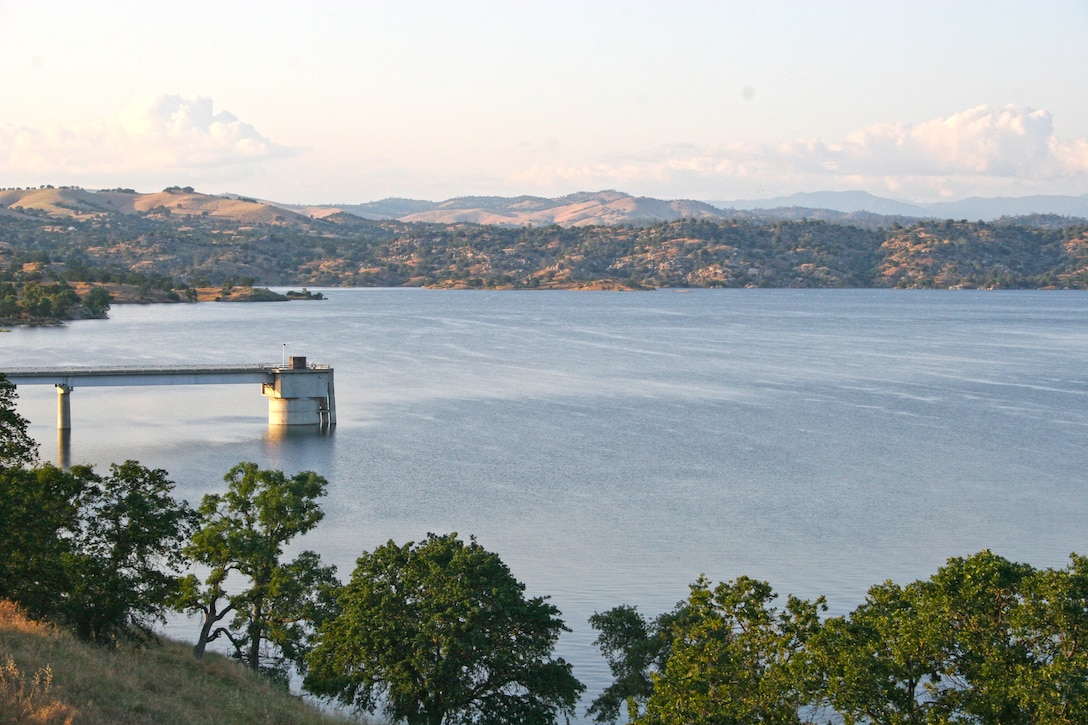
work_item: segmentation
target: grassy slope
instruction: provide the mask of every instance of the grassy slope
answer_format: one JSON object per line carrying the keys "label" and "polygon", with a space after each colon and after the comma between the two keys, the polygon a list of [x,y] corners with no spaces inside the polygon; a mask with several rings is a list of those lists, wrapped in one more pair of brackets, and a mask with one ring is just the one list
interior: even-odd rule
{"label": "grassy slope", "polygon": [[202,663],[192,659],[189,644],[167,641],[140,649],[124,647],[112,650],[85,644],[50,626],[27,620],[11,603],[0,600],[0,722],[69,723],[76,725],[172,725],[186,723],[259,723],[328,725],[345,721],[327,715],[256,676],[234,662],[210,653]]}

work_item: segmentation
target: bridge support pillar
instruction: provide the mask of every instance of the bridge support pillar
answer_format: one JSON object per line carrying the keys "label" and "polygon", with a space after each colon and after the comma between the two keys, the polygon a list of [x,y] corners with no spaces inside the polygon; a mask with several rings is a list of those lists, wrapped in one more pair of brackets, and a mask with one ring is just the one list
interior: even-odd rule
{"label": "bridge support pillar", "polygon": [[58,430],[71,430],[71,419],[70,396],[73,388],[66,384],[55,384],[58,395],[58,411],[57,424]]}
{"label": "bridge support pillar", "polygon": [[58,429],[57,434],[57,467],[65,470],[70,467],[71,449],[71,437],[72,433],[70,429]]}
{"label": "bridge support pillar", "polygon": [[269,399],[269,424],[274,426],[287,425],[336,425],[334,385],[332,368],[307,368],[304,358],[292,358],[290,367],[275,369],[273,382],[263,384],[262,394]]}

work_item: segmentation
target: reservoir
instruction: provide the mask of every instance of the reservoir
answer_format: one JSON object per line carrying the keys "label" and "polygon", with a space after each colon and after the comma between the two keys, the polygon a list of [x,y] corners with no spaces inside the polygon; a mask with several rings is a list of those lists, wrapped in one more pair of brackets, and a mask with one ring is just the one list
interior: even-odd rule
{"label": "reservoir", "polygon": [[[413,289],[328,289],[322,302],[115,306],[110,320],[75,322],[61,328],[17,328],[0,336],[5,366],[279,363],[283,355],[299,355],[336,369],[337,426],[330,432],[268,428],[268,407],[258,385],[74,389],[69,460],[100,468],[129,459],[169,471],[178,495],[196,505],[239,460],[293,472],[312,469],[329,480],[325,519],[298,547],[315,549],[347,579],[358,554],[392,539],[400,543],[454,530],[499,554],[531,595],[550,595],[570,629],[558,648],[594,697],[610,680],[586,620],[592,613],[627,603],[655,615],[687,596],[687,585],[704,573],[714,582],[746,575],[769,581],[780,595],[827,596],[833,615],[856,608],[872,583],[928,578],[946,559],[987,549],[1037,567],[1063,567],[1070,552],[1088,551],[1088,293],[853,290],[663,290],[647,293],[436,291]],[[56,394],[51,386],[19,387],[19,405],[46,460],[57,460]],[[182,620],[169,626],[171,636],[194,639],[197,626]]]}

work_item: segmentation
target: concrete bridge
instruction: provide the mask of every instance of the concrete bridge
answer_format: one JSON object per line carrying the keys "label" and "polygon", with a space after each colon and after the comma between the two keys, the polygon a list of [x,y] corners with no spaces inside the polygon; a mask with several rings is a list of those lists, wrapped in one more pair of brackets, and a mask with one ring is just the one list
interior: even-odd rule
{"label": "concrete bridge", "polygon": [[15,385],[53,384],[58,392],[58,430],[71,430],[71,392],[75,387],[86,386],[198,385],[207,384],[261,384],[262,395],[269,399],[269,425],[319,425],[334,426],[336,422],[333,370],[329,365],[307,363],[305,357],[291,357],[286,364],[157,366],[76,367],[4,368],[0,370]]}

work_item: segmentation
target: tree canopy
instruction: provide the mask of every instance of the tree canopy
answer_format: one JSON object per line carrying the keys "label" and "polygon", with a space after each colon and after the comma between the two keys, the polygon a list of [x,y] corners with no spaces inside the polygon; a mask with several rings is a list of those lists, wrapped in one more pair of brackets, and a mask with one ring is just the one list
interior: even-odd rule
{"label": "tree canopy", "polygon": [[650,622],[629,607],[618,607],[590,620],[601,633],[597,644],[613,666],[615,681],[588,709],[599,722],[616,721],[623,701],[630,721],[640,725],[682,723],[806,723],[840,721],[847,725],[927,725],[951,723],[1059,725],[1088,722],[1088,656],[1085,639],[1088,622],[1088,558],[1073,554],[1067,568],[1038,570],[984,550],[967,558],[952,558],[929,579],[899,585],[889,581],[870,588],[866,601],[849,614],[820,621],[817,615],[823,604],[790,598],[782,612],[770,606],[774,596],[767,584],[744,578],[712,588],[704,578],[693,584],[690,599],[664,618]]}
{"label": "tree canopy", "polygon": [[465,544],[455,534],[429,535],[423,542],[398,545],[392,541],[360,557],[353,575],[339,596],[340,615],[320,627],[317,643],[310,655],[305,687],[315,694],[336,698],[360,711],[382,711],[390,720],[415,725],[452,725],[516,723],[531,725],[555,722],[560,715],[571,715],[584,685],[574,678],[569,663],[552,655],[559,633],[566,630],[557,609],[542,597],[526,598],[523,584],[516,580],[501,559],[472,540]]}
{"label": "tree canopy", "polygon": [[171,497],[172,484],[161,469],[148,469],[134,461],[112,466],[109,476],[99,476],[90,467],[76,466],[66,471],[48,465],[30,469],[0,469],[0,596],[18,602],[33,616],[43,617],[72,628],[82,638],[107,643],[122,638],[143,638],[156,622],[162,621],[178,588],[182,545],[188,536],[192,511]]}
{"label": "tree canopy", "polygon": [[[193,654],[200,659],[208,643],[226,635],[239,659],[252,669],[271,671],[282,675],[287,662],[302,666],[311,626],[330,604],[330,596],[336,585],[334,568],[321,566],[317,553],[304,551],[291,562],[281,561],[284,545],[313,528],[324,517],[317,500],[326,493],[327,480],[308,470],[289,477],[281,471],[260,469],[255,463],[244,462],[237,465],[224,477],[229,489],[224,494],[206,494],[198,511],[202,523],[184,552],[208,572],[202,583],[194,574],[187,577],[177,607],[202,616],[202,625]],[[219,626],[228,615],[233,615],[230,626]],[[271,655],[263,650],[270,644],[277,652]]]}
{"label": "tree canopy", "polygon": [[635,719],[644,709],[646,700],[654,693],[653,674],[662,672],[671,653],[675,635],[674,628],[691,612],[686,601],[678,604],[673,610],[649,619],[639,613],[636,607],[621,605],[604,612],[595,613],[588,622],[599,633],[594,643],[607,661],[614,680],[591,704],[586,713],[602,723],[616,721],[622,712],[629,720]]}
{"label": "tree canopy", "polygon": [[16,387],[0,372],[0,468],[31,465],[37,460],[37,445],[27,432],[29,421],[17,412],[15,407],[17,398]]}
{"label": "tree canopy", "polygon": [[673,640],[664,668],[651,674],[654,689],[647,699],[645,712],[634,721],[648,725],[721,725],[763,723],[790,725],[802,722],[799,710],[812,699],[803,665],[805,643],[819,629],[822,600],[811,602],[789,596],[785,609],[779,610],[771,604],[776,597],[768,583],[744,577],[712,588],[704,577],[692,585],[684,616],[678,617],[669,630]]}

